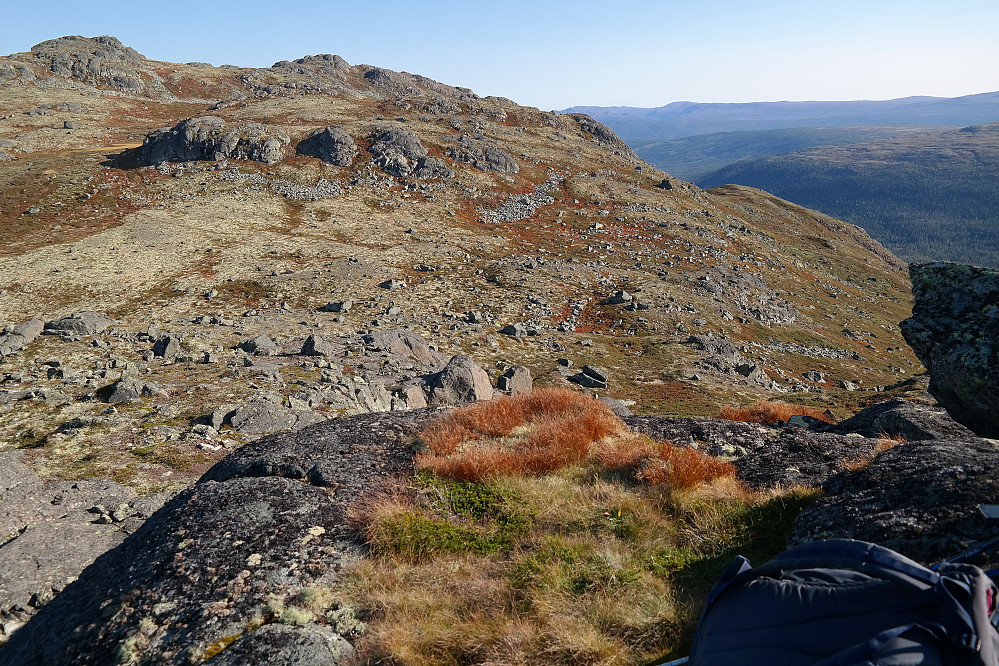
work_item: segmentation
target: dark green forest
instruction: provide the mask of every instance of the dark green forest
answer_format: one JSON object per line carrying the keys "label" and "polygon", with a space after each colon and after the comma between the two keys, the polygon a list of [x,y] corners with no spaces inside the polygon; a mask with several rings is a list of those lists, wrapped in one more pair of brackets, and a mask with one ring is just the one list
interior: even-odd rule
{"label": "dark green forest", "polygon": [[760,188],[795,203],[858,225],[906,261],[946,260],[999,268],[999,123],[952,130],[924,133],[891,140],[812,148],[774,156],[740,161],[698,179],[697,185],[707,188],[733,183]]}

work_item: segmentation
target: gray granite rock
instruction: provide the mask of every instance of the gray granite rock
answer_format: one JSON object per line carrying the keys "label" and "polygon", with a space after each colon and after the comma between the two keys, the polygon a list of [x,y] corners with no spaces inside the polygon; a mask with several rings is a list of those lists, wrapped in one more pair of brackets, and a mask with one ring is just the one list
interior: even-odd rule
{"label": "gray granite rock", "polygon": [[999,438],[999,355],[999,271],[956,264],[937,262],[910,266],[914,297],[913,316],[901,323],[902,334],[928,370],[930,377],[929,391],[948,411],[954,418],[981,436]]}
{"label": "gray granite rock", "polygon": [[428,382],[430,403],[440,405],[457,405],[468,402],[493,399],[494,391],[487,373],[476,361],[465,355],[453,356],[443,370],[432,377]]}
{"label": "gray granite rock", "polygon": [[296,150],[300,154],[319,158],[332,165],[344,167],[352,165],[358,151],[356,144],[351,136],[340,125],[334,125],[316,131],[311,136],[299,143]]}
{"label": "gray granite rock", "polygon": [[142,145],[132,153],[139,165],[156,165],[162,162],[182,162],[198,160],[244,159],[273,164],[284,158],[284,148],[291,140],[280,130],[255,122],[246,122],[229,126],[223,119],[213,116],[203,116],[184,120],[173,127],[157,130],[146,137]]}

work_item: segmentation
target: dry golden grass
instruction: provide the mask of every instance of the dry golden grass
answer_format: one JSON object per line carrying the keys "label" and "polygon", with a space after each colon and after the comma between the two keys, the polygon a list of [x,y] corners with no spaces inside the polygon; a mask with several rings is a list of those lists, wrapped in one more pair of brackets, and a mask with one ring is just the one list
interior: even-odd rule
{"label": "dry golden grass", "polygon": [[725,407],[720,410],[717,416],[720,418],[735,421],[769,424],[779,421],[787,421],[793,416],[798,415],[812,417],[829,423],[833,422],[828,415],[814,408],[780,402],[761,401],[751,405],[740,407]]}
{"label": "dry golden grass", "polygon": [[802,489],[765,494],[748,491],[734,478],[734,466],[696,450],[660,443],[631,431],[600,402],[573,391],[550,389],[458,409],[421,433],[429,451],[420,457],[421,472],[373,494],[352,512],[353,526],[368,539],[371,555],[351,573],[334,603],[355,607],[370,627],[357,643],[359,664],[472,664],[635,665],[681,654],[705,595],[736,551],[762,560],[782,550],[793,518],[810,496]]}
{"label": "dry golden grass", "polygon": [[652,485],[663,485],[675,490],[686,490],[700,484],[710,482],[723,477],[734,478],[736,470],[734,465],[694,449],[683,447],[677,447],[665,442],[659,449],[654,457],[650,457],[646,463],[638,472],[637,478]]}
{"label": "dry golden grass", "polygon": [[466,481],[478,481],[508,475],[549,473],[580,461],[589,455],[591,444],[611,435],[622,435],[628,430],[606,405],[580,393],[567,389],[541,389],[526,394],[475,404],[458,410],[428,427],[420,435],[429,450],[417,456],[416,467],[429,470],[440,476]]}
{"label": "dry golden grass", "polygon": [[874,447],[871,452],[841,465],[841,469],[847,471],[857,471],[864,468],[868,465],[882,452],[892,449],[897,445],[909,441],[905,438],[898,435],[892,435],[882,432],[878,437]]}

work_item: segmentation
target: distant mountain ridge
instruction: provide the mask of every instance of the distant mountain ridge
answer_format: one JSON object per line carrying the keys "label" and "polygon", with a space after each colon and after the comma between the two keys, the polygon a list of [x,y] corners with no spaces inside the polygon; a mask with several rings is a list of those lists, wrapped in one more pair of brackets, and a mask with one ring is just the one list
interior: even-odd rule
{"label": "distant mountain ridge", "polygon": [[999,92],[988,92],[952,98],[919,96],[880,101],[795,101],[736,103],[702,103],[682,101],[655,108],[574,106],[564,112],[585,113],[606,124],[641,154],[641,143],[710,133],[730,131],[866,125],[918,125],[963,126],[999,121]]}

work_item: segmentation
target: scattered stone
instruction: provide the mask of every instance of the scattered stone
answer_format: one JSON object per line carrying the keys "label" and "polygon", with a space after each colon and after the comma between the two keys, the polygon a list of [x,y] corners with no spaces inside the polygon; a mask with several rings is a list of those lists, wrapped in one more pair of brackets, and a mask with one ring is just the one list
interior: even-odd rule
{"label": "scattered stone", "polygon": [[506,335],[519,338],[529,335],[528,327],[524,324],[519,322],[518,323],[507,325],[500,330],[500,333]]}
{"label": "scattered stone", "polygon": [[846,379],[837,381],[837,386],[847,391],[853,392],[858,390],[859,386],[855,383]]}
{"label": "scattered stone", "polygon": [[618,291],[611,297],[604,300],[602,303],[614,305],[630,303],[634,298],[624,290]]}
{"label": "scattered stone", "polygon": [[378,284],[378,287],[389,290],[397,290],[402,288],[406,286],[406,282],[398,280],[391,279],[382,282]]}
{"label": "scattered stone", "polygon": [[353,301],[347,300],[348,301],[335,302],[331,302],[322,307],[321,311],[325,312],[340,313],[349,313],[353,305]]}
{"label": "scattered stone", "polygon": [[502,375],[498,378],[497,387],[499,390],[507,392],[511,396],[530,392],[533,388],[533,381],[529,368],[522,366],[512,366]]}

